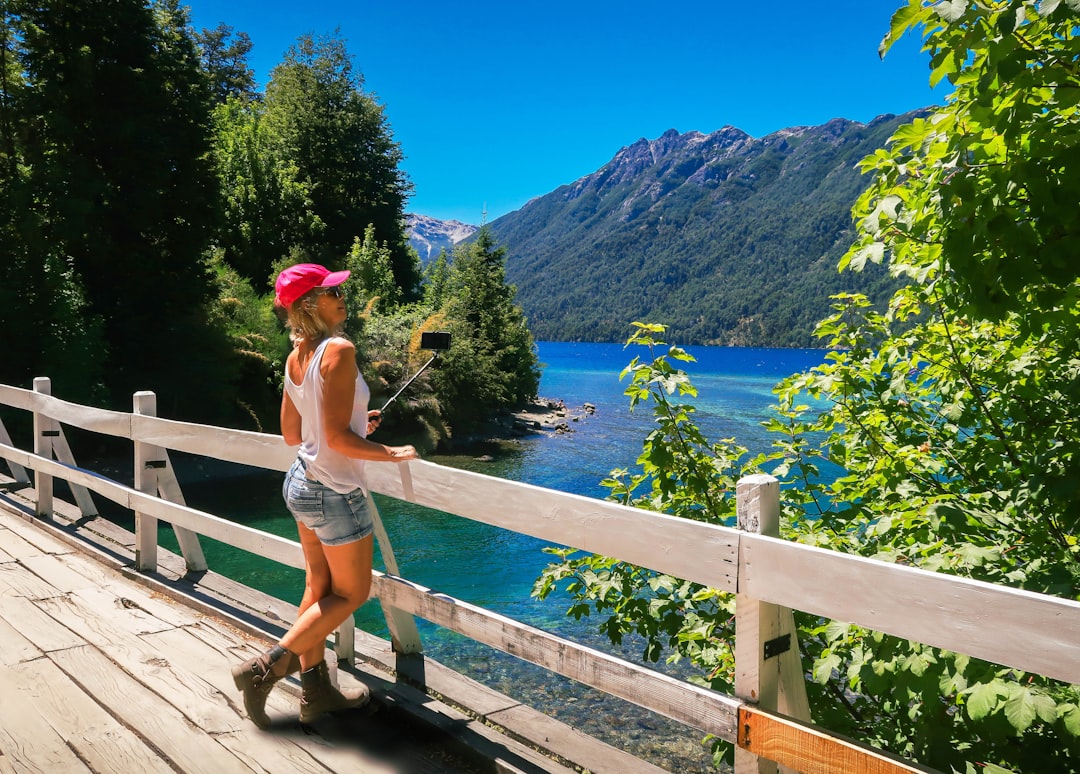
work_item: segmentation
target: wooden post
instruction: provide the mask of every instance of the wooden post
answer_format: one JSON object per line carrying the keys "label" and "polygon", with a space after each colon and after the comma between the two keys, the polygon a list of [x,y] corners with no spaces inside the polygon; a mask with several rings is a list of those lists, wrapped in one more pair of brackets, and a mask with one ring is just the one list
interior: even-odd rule
{"label": "wooden post", "polygon": [[[53,459],[53,438],[58,432],[56,422],[41,412],[33,411],[34,454],[50,459]],[[35,512],[38,517],[51,519],[53,514],[53,477],[35,471],[36,508]],[[33,391],[45,395],[51,395],[51,380],[47,377],[36,377],[33,381]]]}
{"label": "wooden post", "polygon": [[[134,485],[138,490],[182,505],[186,504],[166,449],[156,445],[135,441]],[[155,571],[157,567],[157,533],[158,519],[136,512],[136,569],[140,571]],[[205,571],[208,566],[196,533],[188,529],[172,525],[188,571]],[[133,395],[134,413],[143,416],[156,416],[156,394],[150,391],[140,391]]]}
{"label": "wooden post", "polygon": [[[157,518],[135,510],[135,570],[142,572],[153,572],[157,570],[157,540],[158,522]],[[139,441],[134,441],[134,488],[145,493],[156,495],[157,491],[156,459],[155,446]],[[138,391],[133,396],[133,412],[139,415],[156,416],[156,394],[150,391]]]}
{"label": "wooden post", "polygon": [[[740,551],[738,588],[736,600],[735,695],[742,700],[770,711],[779,709],[800,720],[809,721],[810,716],[798,643],[792,612],[789,608],[762,602],[744,593],[744,557]],[[779,482],[772,476],[760,474],[745,477],[737,483],[737,525],[740,530],[775,537],[779,537]],[[773,774],[790,770],[748,751],[744,746],[737,746],[735,752],[735,774]]]}

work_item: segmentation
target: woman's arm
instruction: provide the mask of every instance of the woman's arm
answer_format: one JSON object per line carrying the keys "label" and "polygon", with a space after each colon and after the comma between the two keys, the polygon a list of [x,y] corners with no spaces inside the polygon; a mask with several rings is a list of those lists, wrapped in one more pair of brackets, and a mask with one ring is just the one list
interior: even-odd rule
{"label": "woman's arm", "polygon": [[329,447],[349,457],[374,461],[400,461],[418,458],[412,445],[392,447],[370,441],[354,433],[349,426],[352,413],[356,379],[358,371],[355,359],[355,346],[345,339],[333,339],[326,347],[323,354],[321,370],[324,382],[323,407],[323,434]]}

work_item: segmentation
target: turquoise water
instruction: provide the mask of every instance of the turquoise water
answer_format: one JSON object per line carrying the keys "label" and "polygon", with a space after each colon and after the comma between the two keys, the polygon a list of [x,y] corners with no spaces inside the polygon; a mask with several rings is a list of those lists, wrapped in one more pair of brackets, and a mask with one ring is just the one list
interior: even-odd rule
{"label": "turquoise water", "polygon": [[[601,499],[607,491],[598,484],[614,468],[631,468],[652,423],[650,405],[630,413],[619,373],[636,354],[645,360],[647,350],[611,344],[539,343],[539,353],[543,368],[540,395],[563,400],[574,415],[585,402],[596,406],[596,413],[570,423],[574,433],[537,435],[509,445],[507,452],[491,462],[462,457],[432,458],[434,462]],[[579,622],[565,618],[566,599],[533,600],[530,595],[533,582],[548,561],[543,542],[519,534],[377,496],[377,502],[403,576],[444,593],[604,650],[614,650],[587,619]],[[419,621],[426,653],[478,680],[672,771],[708,771],[708,756],[700,742],[701,735],[431,625]],[[690,347],[698,362],[683,365],[700,393],[694,402],[698,424],[710,439],[733,438],[754,452],[767,450],[769,440],[760,426],[774,401],[771,389],[782,377],[823,362],[822,351]],[[189,504],[260,529],[295,538],[295,525],[280,500],[280,474],[238,469],[227,479],[180,481]],[[303,588],[302,573],[204,539],[204,549],[212,569],[296,604]],[[356,613],[359,627],[385,637],[386,629],[377,604],[369,603]],[[636,659],[639,649],[629,642],[622,655]],[[162,543],[168,544],[171,533],[162,530]]]}

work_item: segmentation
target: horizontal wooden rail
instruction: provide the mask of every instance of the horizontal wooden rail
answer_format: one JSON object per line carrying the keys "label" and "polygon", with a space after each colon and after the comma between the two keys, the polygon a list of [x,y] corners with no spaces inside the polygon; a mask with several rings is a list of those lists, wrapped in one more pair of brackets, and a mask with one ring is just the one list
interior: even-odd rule
{"label": "horizontal wooden rail", "polygon": [[107,435],[130,439],[132,414],[90,407],[62,400],[43,393],[13,387],[6,385],[0,385],[0,404],[7,405],[45,415],[56,421],[79,428]]}
{"label": "horizontal wooden rail", "polygon": [[374,584],[379,598],[400,609],[551,671],[732,742],[736,741],[736,715],[740,702],[736,699],[639,666],[451,597],[438,593],[405,579],[377,573]]}
{"label": "horizontal wooden rail", "polygon": [[[371,488],[378,493],[586,551],[616,557],[635,564],[733,593],[737,588],[740,543],[745,551],[744,592],[762,600],[880,631],[1073,683],[1080,683],[1080,603],[1073,601],[851,555],[696,522],[421,461],[367,466]],[[127,419],[130,439],[216,458],[284,472],[296,453],[279,436],[92,409],[26,390],[0,384],[0,403],[63,415],[62,422],[87,429],[110,428],[119,432]],[[851,591],[867,588],[865,598]]]}
{"label": "horizontal wooden rail", "polygon": [[1080,602],[799,544],[775,538],[745,534],[742,542],[745,593],[753,597],[839,621],[849,623],[1074,684],[1080,684]]}
{"label": "horizontal wooden rail", "polygon": [[[626,561],[707,585],[722,591],[736,591],[738,530],[704,524],[595,499],[440,466],[424,461],[368,465],[368,479],[375,492],[593,553],[617,556]],[[4,386],[0,401],[42,413],[67,425],[207,457],[285,472],[295,458],[295,448],[287,447],[279,436],[90,408],[31,391]],[[505,503],[507,507],[498,512],[490,504]]]}
{"label": "horizontal wooden rail", "polygon": [[927,768],[808,724],[749,705],[742,705],[738,712],[738,747],[803,774],[832,774],[857,772],[861,774],[937,774],[936,770]]}
{"label": "horizontal wooden rail", "polygon": [[248,527],[197,509],[171,502],[131,488],[95,473],[66,465],[4,444],[0,444],[0,456],[23,466],[87,488],[128,509],[145,513],[235,547],[298,569],[304,569],[302,550],[298,542]]}

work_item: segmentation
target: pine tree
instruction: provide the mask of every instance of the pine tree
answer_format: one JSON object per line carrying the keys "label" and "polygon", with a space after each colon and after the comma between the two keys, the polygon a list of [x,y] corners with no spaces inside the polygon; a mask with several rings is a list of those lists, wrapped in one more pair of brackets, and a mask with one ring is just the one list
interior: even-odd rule
{"label": "pine tree", "polygon": [[441,372],[441,390],[447,397],[453,424],[490,417],[491,413],[512,409],[535,397],[539,384],[539,369],[534,343],[523,313],[514,303],[515,290],[505,279],[505,248],[496,244],[487,226],[480,229],[473,242],[456,247],[449,277],[450,298],[446,314],[455,335],[454,346],[445,357]]}

